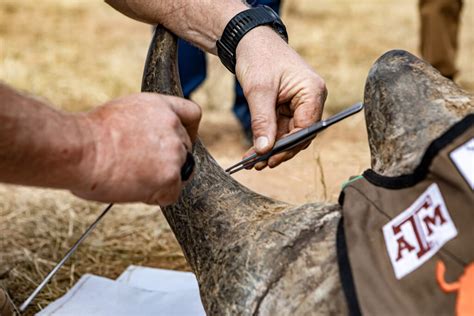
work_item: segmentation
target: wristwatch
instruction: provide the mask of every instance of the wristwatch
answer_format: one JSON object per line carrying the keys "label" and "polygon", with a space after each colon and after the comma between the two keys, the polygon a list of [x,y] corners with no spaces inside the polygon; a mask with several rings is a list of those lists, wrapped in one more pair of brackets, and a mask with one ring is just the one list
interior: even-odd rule
{"label": "wristwatch", "polygon": [[224,30],[222,36],[217,42],[217,52],[221,61],[229,71],[235,74],[236,56],[236,49],[239,42],[243,37],[247,33],[255,27],[263,25],[269,25],[288,43],[288,36],[285,25],[283,23],[277,13],[267,6],[263,5],[240,12],[229,21]]}

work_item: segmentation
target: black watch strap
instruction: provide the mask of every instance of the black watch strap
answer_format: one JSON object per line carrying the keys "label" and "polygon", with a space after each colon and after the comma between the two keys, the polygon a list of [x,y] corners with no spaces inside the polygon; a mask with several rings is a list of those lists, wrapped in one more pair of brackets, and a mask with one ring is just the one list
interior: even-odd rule
{"label": "black watch strap", "polygon": [[285,26],[279,17],[277,13],[267,6],[259,6],[241,12],[229,21],[223,32],[221,39],[217,41],[217,49],[218,55],[221,61],[226,67],[230,71],[235,74],[236,56],[236,49],[238,44],[245,34],[257,26],[266,25],[270,26],[288,43],[288,35]]}

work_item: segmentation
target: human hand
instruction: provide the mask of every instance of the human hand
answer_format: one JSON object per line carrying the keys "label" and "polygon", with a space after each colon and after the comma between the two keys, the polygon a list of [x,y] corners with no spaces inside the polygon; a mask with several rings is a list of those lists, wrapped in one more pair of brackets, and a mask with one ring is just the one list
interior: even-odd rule
{"label": "human hand", "polygon": [[[250,109],[252,120],[252,129],[254,137],[254,146],[244,155],[247,156],[255,152],[263,154],[271,150],[276,140],[308,126],[321,119],[324,103],[327,96],[327,92],[324,80],[268,26],[255,28],[245,35],[239,43],[236,52],[236,75],[243,88]],[[288,151],[280,153],[272,157],[266,162],[257,163],[255,167],[258,171],[268,166],[272,168],[293,157],[301,150],[309,146],[310,140],[308,142]]]}
{"label": "human hand", "polygon": [[149,93],[140,93],[111,101],[82,117],[82,127],[84,131],[90,130],[94,144],[92,146],[95,150],[86,154],[81,167],[84,178],[82,189],[72,190],[74,194],[87,199],[105,202],[142,202],[164,206],[172,203],[178,199],[182,186],[180,175],[181,168],[185,162],[187,152],[192,150],[192,144],[196,138],[201,112],[199,106],[192,102],[181,98]]}

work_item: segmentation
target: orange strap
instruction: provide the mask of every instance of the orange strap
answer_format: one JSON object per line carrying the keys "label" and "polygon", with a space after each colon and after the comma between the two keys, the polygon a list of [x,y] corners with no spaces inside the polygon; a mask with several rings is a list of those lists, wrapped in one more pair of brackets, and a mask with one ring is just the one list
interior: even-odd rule
{"label": "orange strap", "polygon": [[444,263],[438,260],[436,268],[436,278],[440,288],[447,293],[454,292],[458,292],[456,307],[456,316],[463,316],[474,315],[474,262],[468,265],[465,270],[463,275],[461,276],[457,282],[449,283],[445,282],[444,276],[446,268]]}

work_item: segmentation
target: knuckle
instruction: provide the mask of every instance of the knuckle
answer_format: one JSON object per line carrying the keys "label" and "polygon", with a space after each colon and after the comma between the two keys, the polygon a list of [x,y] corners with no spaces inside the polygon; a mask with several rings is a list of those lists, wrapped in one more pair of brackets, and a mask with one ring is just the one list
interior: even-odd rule
{"label": "knuckle", "polygon": [[169,115],[168,121],[171,128],[176,129],[181,125],[181,121],[179,119],[176,115],[172,114],[173,115]]}
{"label": "knuckle", "polygon": [[255,114],[251,119],[251,123],[252,127],[256,133],[262,129],[265,129],[266,127],[270,122],[269,123],[269,119],[266,115],[260,114]]}
{"label": "knuckle", "polygon": [[164,102],[164,96],[160,94],[151,92],[141,92],[143,93],[139,93],[147,99],[144,100],[149,101],[160,102],[160,103]]}
{"label": "knuckle", "polygon": [[[178,156],[182,154],[183,152],[183,144],[184,140],[181,140],[177,134],[169,143],[169,149],[173,155],[177,155]],[[172,158],[176,158],[172,160],[179,160],[178,157],[174,157]]]}
{"label": "knuckle", "polygon": [[247,97],[248,96],[254,95],[262,92],[263,91],[268,91],[273,89],[272,84],[262,80],[259,81],[256,81],[251,83],[251,84],[244,87],[243,88],[244,93]]}
{"label": "knuckle", "polygon": [[161,95],[154,93],[139,93],[141,94],[136,94],[138,103],[142,106],[152,110],[158,106],[156,105],[160,105],[160,109],[163,103],[163,99],[162,99]]}
{"label": "knuckle", "polygon": [[[167,165],[173,166],[178,164],[183,161],[186,153],[186,149],[185,142],[177,135],[173,135],[164,140],[161,143],[161,150],[166,156],[165,158]],[[166,172],[174,172],[174,170],[170,170],[169,167]]]}
{"label": "knuckle", "polygon": [[315,76],[314,80],[317,88],[322,91],[326,91],[327,89],[325,81],[320,76],[316,75]]}
{"label": "knuckle", "polygon": [[328,91],[327,86],[325,82],[322,78],[317,75],[315,76],[313,85],[316,89],[317,93],[316,92],[316,97],[319,99],[316,101],[322,101],[324,102],[328,94]]}
{"label": "knuckle", "polygon": [[181,138],[175,137],[172,142],[171,140],[170,149],[173,154],[174,154],[173,161],[179,161],[177,162],[183,161],[184,157],[186,153],[186,145],[187,141],[185,137],[183,135]]}

